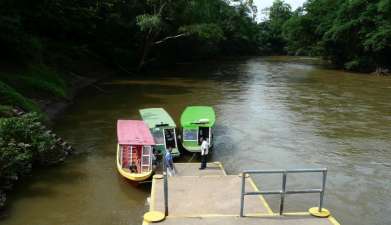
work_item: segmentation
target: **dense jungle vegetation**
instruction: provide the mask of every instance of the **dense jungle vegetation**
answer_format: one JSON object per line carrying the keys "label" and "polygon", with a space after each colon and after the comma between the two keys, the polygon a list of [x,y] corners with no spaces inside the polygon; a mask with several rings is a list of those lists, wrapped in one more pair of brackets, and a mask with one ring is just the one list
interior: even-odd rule
{"label": "dense jungle vegetation", "polygon": [[258,26],[254,19],[256,10],[251,1],[235,1],[234,6],[223,0],[111,0],[88,0],[84,1],[64,0],[40,0],[36,1],[16,0],[0,0],[0,53],[0,103],[8,105],[17,105],[29,111],[38,111],[39,107],[34,102],[22,97],[56,97],[62,99],[68,97],[69,82],[79,75],[83,76],[90,74],[87,67],[92,62],[105,65],[130,75],[155,66],[168,66],[180,61],[202,60],[224,55],[244,55],[257,54]]}
{"label": "dense jungle vegetation", "polygon": [[[113,74],[112,70],[130,76],[152,67],[169,66],[179,61],[187,61],[208,59],[222,55],[256,54],[258,27],[252,15],[255,9],[251,2],[237,1],[233,7],[224,0],[87,0],[83,1],[69,0],[0,0],[0,158],[0,209],[5,201],[5,190],[9,190],[20,177],[29,173],[34,166],[48,165],[62,161],[68,152],[56,141],[55,137],[41,128],[41,121],[45,121],[44,106],[51,102],[66,101],[71,97],[72,90],[87,80],[97,80],[104,74]],[[28,112],[37,112],[17,117],[14,109],[16,106]]]}
{"label": "dense jungle vegetation", "polygon": [[282,1],[277,0],[270,9],[268,20],[260,24],[260,39],[258,44],[262,50],[271,53],[302,55],[319,56],[329,60],[338,68],[363,72],[380,72],[391,68],[391,0],[309,0],[301,7],[292,12],[290,6]]}
{"label": "dense jungle vegetation", "polygon": [[[5,199],[2,189],[9,189],[18,177],[28,173],[33,165],[44,165],[60,161],[66,154],[61,147],[55,144],[53,137],[40,130],[36,125],[45,118],[43,106],[49,102],[66,101],[71,97],[72,89],[84,80],[95,80],[108,71],[113,70],[131,76],[153,67],[172,66],[178,62],[211,59],[223,56],[256,55],[301,55],[321,57],[329,61],[338,68],[366,72],[376,71],[381,73],[391,68],[391,0],[309,0],[301,7],[295,10],[281,0],[276,0],[269,9],[257,9],[252,0],[53,0],[0,0],[0,182],[0,207]],[[26,111],[38,113],[17,117],[12,110],[17,106]],[[259,21],[259,12],[266,17]]]}
{"label": "dense jungle vegetation", "polygon": [[364,72],[385,71],[390,68],[391,44],[391,0],[309,0],[301,7],[295,10],[281,0],[276,0],[269,9],[257,9],[252,0],[89,0],[82,1],[68,0],[0,0],[0,94],[0,102],[4,104],[16,104],[28,110],[37,111],[39,107],[27,99],[21,99],[26,95],[30,97],[53,96],[65,99],[68,95],[69,80],[74,80],[75,76],[88,74],[88,69],[84,68],[89,62],[94,61],[130,74],[158,66],[170,66],[180,61],[191,61],[215,58],[221,56],[254,55],[296,55],[319,56],[331,61],[338,68]]}

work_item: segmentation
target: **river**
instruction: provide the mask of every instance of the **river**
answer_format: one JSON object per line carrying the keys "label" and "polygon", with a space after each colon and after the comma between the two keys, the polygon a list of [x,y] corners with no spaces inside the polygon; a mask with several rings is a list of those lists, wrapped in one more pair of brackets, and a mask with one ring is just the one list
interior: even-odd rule
{"label": "river", "polygon": [[[258,57],[194,64],[182,64],[173,69],[155,72],[147,76],[132,78],[120,77],[104,81],[83,91],[54,125],[55,132],[72,143],[77,151],[67,162],[59,166],[35,170],[33,176],[23,182],[10,194],[9,205],[0,220],[1,225],[116,225],[129,224],[140,225],[143,213],[148,209],[149,184],[132,185],[117,174],[115,167],[116,131],[115,125],[118,118],[139,119],[138,109],[149,107],[164,107],[177,122],[183,109],[188,105],[209,105],[215,107],[217,118],[215,150],[210,161],[222,161],[228,173],[236,174],[245,169],[315,168],[324,167],[329,168],[325,200],[325,205],[342,225],[386,225],[391,223],[391,78],[350,73],[328,69],[307,59],[279,57]],[[286,207],[288,211],[302,211],[318,204],[318,195],[294,195],[287,198]],[[288,188],[320,186],[320,176],[294,176],[288,176]],[[281,178],[269,175],[255,177],[256,182],[263,188],[280,188]],[[270,203],[277,212],[279,198],[270,197]],[[191,155],[185,154],[180,161],[191,161]]]}

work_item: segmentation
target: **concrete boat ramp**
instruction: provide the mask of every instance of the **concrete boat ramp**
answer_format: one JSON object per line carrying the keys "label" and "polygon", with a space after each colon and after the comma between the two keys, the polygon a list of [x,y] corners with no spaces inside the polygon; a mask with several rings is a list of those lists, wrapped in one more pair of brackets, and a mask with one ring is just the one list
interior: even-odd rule
{"label": "concrete boat ramp", "polygon": [[[325,218],[314,217],[307,212],[290,213],[286,213],[282,216],[273,212],[262,195],[250,195],[245,197],[244,217],[239,217],[240,207],[241,185],[241,177],[237,175],[227,175],[221,163],[217,162],[208,164],[207,170],[198,170],[199,163],[175,163],[177,175],[168,179],[168,216],[163,220],[159,222],[153,222],[143,221],[143,225],[153,224],[170,225],[340,225],[332,216]],[[164,180],[161,175],[155,175],[152,181],[150,204],[150,212],[165,212],[164,201]],[[246,192],[260,191],[250,177],[246,177]]]}

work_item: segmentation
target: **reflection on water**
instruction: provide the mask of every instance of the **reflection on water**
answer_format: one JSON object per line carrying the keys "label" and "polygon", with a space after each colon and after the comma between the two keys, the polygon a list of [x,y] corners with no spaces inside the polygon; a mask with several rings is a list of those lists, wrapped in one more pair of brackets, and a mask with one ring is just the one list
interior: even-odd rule
{"label": "reflection on water", "polygon": [[[149,185],[134,186],[122,179],[115,171],[115,146],[116,142],[115,125],[118,118],[139,118],[138,109],[149,107],[164,107],[177,122],[183,109],[188,105],[210,105],[215,108],[217,116],[215,151],[211,160],[222,161],[229,173],[238,173],[244,169],[329,167],[325,206],[344,224],[390,224],[391,191],[391,153],[391,79],[387,77],[377,77],[323,69],[319,66],[303,63],[295,58],[252,58],[233,61],[183,65],[173,70],[160,71],[147,76],[128,79],[120,78],[102,82],[99,90],[93,88],[86,90],[57,122],[55,128],[58,133],[74,144],[78,153],[62,166],[38,170],[31,179],[18,186],[11,196],[11,203],[0,224],[58,225],[101,224],[141,224],[141,218],[147,207],[147,198],[149,194]],[[304,210],[318,203],[318,196],[288,196],[287,210]],[[320,185],[320,177],[288,175],[288,187],[315,187]],[[279,188],[281,180],[278,176],[258,176],[254,178],[264,188]],[[278,198],[268,198],[274,210],[278,208]],[[180,161],[187,161],[193,158],[188,153]]]}

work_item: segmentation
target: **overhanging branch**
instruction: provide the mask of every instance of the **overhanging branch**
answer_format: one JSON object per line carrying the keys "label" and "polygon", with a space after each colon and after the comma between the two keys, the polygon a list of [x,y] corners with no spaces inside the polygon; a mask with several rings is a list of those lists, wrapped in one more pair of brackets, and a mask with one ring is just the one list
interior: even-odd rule
{"label": "overhanging branch", "polygon": [[156,45],[157,45],[165,42],[171,39],[175,39],[189,35],[186,33],[182,33],[174,36],[169,36],[162,39],[153,43]]}

